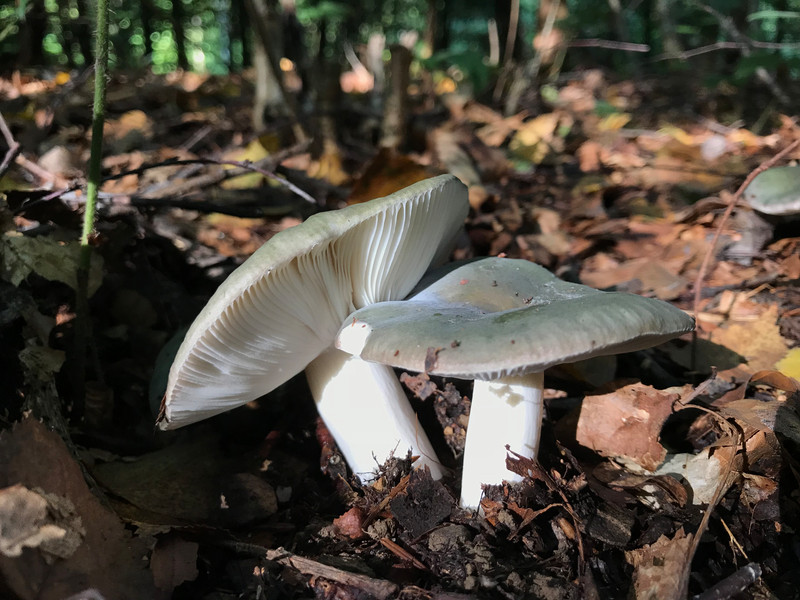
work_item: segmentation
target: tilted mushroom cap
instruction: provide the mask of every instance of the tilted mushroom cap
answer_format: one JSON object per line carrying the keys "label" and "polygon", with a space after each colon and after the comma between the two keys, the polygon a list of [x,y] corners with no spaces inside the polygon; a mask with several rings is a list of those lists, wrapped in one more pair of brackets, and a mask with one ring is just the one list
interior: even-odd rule
{"label": "tilted mushroom cap", "polygon": [[757,175],[745,190],[743,195],[748,204],[754,209],[770,215],[783,215],[800,214],[800,166],[785,166],[770,168]]}
{"label": "tilted mushroom cap", "polygon": [[313,216],[304,223],[275,235],[225,280],[192,325],[172,365],[159,426],[163,429],[175,428],[224,412],[269,392],[299,372],[332,343],[337,330],[350,312],[372,303],[401,298],[408,294],[429,266],[446,259],[469,208],[464,187],[456,178],[446,175],[423,181],[381,199]]}
{"label": "tilted mushroom cap", "polygon": [[627,293],[606,292],[560,280],[545,269],[529,261],[499,258],[485,258],[465,264],[449,272],[406,301],[375,304],[354,312],[340,329],[336,342],[338,348],[367,360],[415,371],[467,379],[490,380],[542,370],[554,365],[596,356],[634,351],[656,345],[693,329],[693,319],[668,303]]}

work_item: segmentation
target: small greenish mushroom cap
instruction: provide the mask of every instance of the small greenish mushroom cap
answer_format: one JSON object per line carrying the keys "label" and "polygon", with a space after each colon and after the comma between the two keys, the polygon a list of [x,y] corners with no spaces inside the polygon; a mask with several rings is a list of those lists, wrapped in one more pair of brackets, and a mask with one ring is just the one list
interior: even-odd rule
{"label": "small greenish mushroom cap", "polygon": [[693,319],[668,303],[627,293],[601,291],[585,286],[562,281],[545,269],[529,261],[499,258],[486,258],[465,264],[440,277],[406,301],[381,303],[368,306],[353,313],[339,331],[336,347],[363,359],[414,371],[466,379],[490,380],[544,370],[554,365],[598,356],[635,351],[656,345],[694,329]]}
{"label": "small greenish mushroom cap", "polygon": [[334,337],[343,320],[354,310],[378,302],[405,297],[430,266],[445,261],[469,209],[466,188],[453,176],[445,175],[422,181],[389,196],[338,210],[314,215],[304,223],[275,235],[227,278],[192,324],[172,364],[159,424],[162,429],[176,428],[223,412],[262,396],[297,374],[333,344]]}
{"label": "small greenish mushroom cap", "polygon": [[757,175],[745,190],[743,195],[746,202],[754,209],[766,214],[775,215],[783,215],[800,214],[800,166],[784,166],[770,168]]}

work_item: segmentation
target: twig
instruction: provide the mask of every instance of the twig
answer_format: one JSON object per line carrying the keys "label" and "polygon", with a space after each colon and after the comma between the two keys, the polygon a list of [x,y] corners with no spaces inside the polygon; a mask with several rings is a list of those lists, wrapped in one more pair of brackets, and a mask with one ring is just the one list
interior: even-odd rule
{"label": "twig", "polygon": [[636,52],[645,53],[650,51],[650,46],[646,44],[641,44],[593,38],[591,39],[579,39],[570,41],[567,47],[593,47],[628,52]]}
{"label": "twig", "polygon": [[284,549],[280,548],[276,550],[268,550],[266,554],[267,560],[276,562],[285,566],[289,566],[306,575],[322,578],[355,588],[363,593],[380,600],[385,600],[395,595],[398,589],[397,585],[389,581],[372,578],[364,575],[348,572],[307,558],[292,554]]}
{"label": "twig", "polygon": [[510,12],[508,29],[503,61],[504,67],[513,61],[513,56],[518,30],[520,8],[520,4],[519,0],[511,0]]}
{"label": "twig", "polygon": [[283,185],[300,197],[312,204],[317,204],[317,201],[307,193],[280,175],[257,166],[249,161],[218,160],[216,159],[198,158],[185,161],[177,161],[171,164],[213,164],[223,166],[230,166],[237,167],[245,171],[252,171],[260,174],[269,179],[275,180]]}
{"label": "twig", "polygon": [[[294,146],[274,156],[268,157],[255,163],[237,162],[203,158],[189,159],[169,159],[156,163],[147,164],[140,167],[104,177],[103,182],[120,179],[130,175],[139,175],[149,170],[169,166],[196,166],[206,164],[213,164],[218,165],[231,164],[240,168],[229,170],[223,170],[217,173],[203,174],[190,180],[181,182],[171,187],[167,186],[146,190],[135,197],[143,199],[155,191],[160,191],[158,198],[167,198],[183,194],[205,187],[254,171],[280,182],[300,197],[309,202],[317,204],[316,200],[308,194],[284,178],[265,169],[261,165],[267,165],[279,163],[283,156],[288,156],[297,151],[301,151],[308,146],[308,141]],[[26,204],[26,209],[38,203],[49,201],[79,189],[81,185],[76,185],[57,190],[43,197]]]}
{"label": "twig", "polygon": [[755,563],[749,563],[702,593],[694,596],[692,600],[725,600],[743,592],[761,577],[762,570],[759,564]]}
{"label": "twig", "polygon": [[0,166],[0,180],[2,178],[9,168],[10,164],[21,151],[21,146],[14,138],[1,112],[0,114],[0,130],[6,142],[8,149]]}

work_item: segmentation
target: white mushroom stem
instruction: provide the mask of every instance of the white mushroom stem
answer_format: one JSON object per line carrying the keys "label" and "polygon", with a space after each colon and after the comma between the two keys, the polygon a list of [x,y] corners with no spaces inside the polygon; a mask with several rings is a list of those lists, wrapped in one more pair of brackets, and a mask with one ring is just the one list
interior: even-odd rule
{"label": "white mushroom stem", "polygon": [[510,376],[491,381],[475,381],[464,453],[461,492],[461,507],[475,509],[479,507],[482,494],[481,484],[496,485],[504,481],[515,482],[523,479],[506,468],[506,444],[513,451],[523,456],[534,458],[538,449],[543,411],[543,373],[537,372],[519,376]]}
{"label": "white mushroom stem", "polygon": [[305,373],[319,413],[332,435],[353,472],[363,480],[370,479],[370,475],[392,455],[403,458],[410,449],[413,456],[420,456],[414,466],[421,467],[427,464],[434,479],[441,479],[443,472],[435,453],[391,367],[367,362],[331,347],[320,355],[306,367]]}

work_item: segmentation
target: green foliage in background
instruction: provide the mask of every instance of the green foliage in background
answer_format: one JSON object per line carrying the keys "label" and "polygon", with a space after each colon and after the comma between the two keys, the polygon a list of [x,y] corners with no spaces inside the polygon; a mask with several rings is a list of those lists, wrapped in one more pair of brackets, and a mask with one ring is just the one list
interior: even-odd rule
{"label": "green foliage in background", "polygon": [[[623,76],[684,70],[703,74],[710,86],[723,80],[738,85],[751,81],[757,69],[765,69],[788,80],[800,78],[800,0],[762,0],[748,4],[733,0],[644,0],[614,13],[613,3],[590,0],[565,0],[570,16],[558,25],[574,39],[597,39],[647,44],[652,50],[646,55],[599,48],[570,48],[564,68],[595,66],[611,67]],[[252,37],[242,0],[111,0],[111,57],[113,69],[150,69],[160,74],[176,69],[180,65],[178,35],[183,39],[188,67],[196,71],[220,74],[245,69]],[[340,57],[342,38],[354,46],[365,43],[373,33],[385,34],[387,45],[395,43],[405,31],[424,32],[429,0],[365,0],[357,4],[343,0],[297,0],[296,13],[305,30],[305,44],[311,57],[319,49],[330,58]],[[94,3],[88,0],[17,0],[0,4],[0,55],[7,66],[20,53],[26,27],[38,16],[43,25],[42,46],[45,64],[60,68],[85,67],[91,60],[81,27],[92,23]],[[489,50],[487,24],[499,4],[475,0],[436,0],[440,24],[445,23],[447,46],[426,59],[424,67],[446,71],[452,67],[477,92],[491,84],[495,71],[485,63]],[[683,52],[736,41],[713,13],[727,17],[742,35],[762,44],[743,53],[738,47],[712,50],[689,57],[669,55],[666,49],[675,41]],[[520,0],[520,32],[517,41],[523,59],[533,56],[531,42],[535,31],[538,0]]]}

